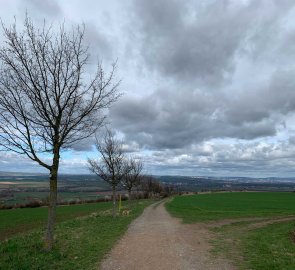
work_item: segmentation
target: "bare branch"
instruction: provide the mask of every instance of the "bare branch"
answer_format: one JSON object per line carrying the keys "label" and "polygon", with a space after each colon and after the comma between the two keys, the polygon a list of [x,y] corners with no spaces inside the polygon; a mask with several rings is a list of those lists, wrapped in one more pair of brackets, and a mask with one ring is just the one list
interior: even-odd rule
{"label": "bare branch", "polygon": [[131,192],[133,188],[139,186],[140,184],[140,175],[143,169],[143,164],[141,160],[136,159],[133,157],[132,157],[127,160],[126,163],[126,171],[122,181],[123,185],[127,190],[129,194],[129,196],[131,196]]}
{"label": "bare branch", "polygon": [[45,23],[41,29],[35,27],[30,19],[26,16],[23,32],[17,32],[15,23],[10,28],[2,25],[6,44],[0,49],[0,59],[1,63],[0,72],[0,148],[26,155],[44,167],[50,169],[52,165],[44,163],[38,153],[53,153],[54,146],[59,149],[67,149],[80,140],[92,136],[103,123],[105,118],[104,112],[120,95],[117,91],[120,82],[115,82],[116,63],[114,63],[109,74],[105,73],[102,66],[98,63],[97,71],[91,80],[86,79],[88,60],[88,48],[83,43],[85,26],[73,28],[72,31],[66,32],[64,25],[60,26],[58,34],[53,33],[53,27],[47,27]]}
{"label": "bare branch", "polygon": [[113,193],[113,216],[117,215],[116,214],[115,206],[116,198],[116,188],[121,182],[128,168],[126,166],[125,157],[122,150],[122,143],[117,139],[112,131],[107,129],[101,140],[96,137],[96,147],[100,155],[100,159],[97,160],[93,159],[88,159],[89,170],[94,173],[111,186]]}

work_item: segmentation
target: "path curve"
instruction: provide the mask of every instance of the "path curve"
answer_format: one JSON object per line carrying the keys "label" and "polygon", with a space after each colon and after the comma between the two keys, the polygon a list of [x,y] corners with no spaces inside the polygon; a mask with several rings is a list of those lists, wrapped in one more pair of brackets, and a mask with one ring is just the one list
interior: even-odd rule
{"label": "path curve", "polygon": [[212,258],[209,251],[211,247],[208,241],[210,240],[212,236],[208,229],[203,224],[182,224],[180,220],[169,215],[164,206],[165,201],[146,208],[141,216],[132,222],[128,230],[121,240],[118,242],[102,263],[100,267],[101,270],[173,270],[231,270],[236,269],[227,260]]}

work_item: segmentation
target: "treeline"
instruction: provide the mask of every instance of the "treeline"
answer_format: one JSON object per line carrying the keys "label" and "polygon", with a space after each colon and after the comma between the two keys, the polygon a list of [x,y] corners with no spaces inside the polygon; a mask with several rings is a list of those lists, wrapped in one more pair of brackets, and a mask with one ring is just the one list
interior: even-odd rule
{"label": "treeline", "polygon": [[[31,199],[30,201],[23,203],[17,203],[13,205],[1,204],[0,202],[0,210],[10,209],[25,208],[36,208],[46,206],[48,206],[48,198],[44,199]],[[102,197],[95,199],[87,199],[85,200],[77,199],[66,201],[59,201],[58,200],[57,205],[73,205],[91,203],[95,203],[108,202],[112,200],[110,199],[112,198],[104,196],[106,197]],[[127,200],[129,200],[127,196],[124,195],[120,197],[122,201]]]}
{"label": "treeline", "polygon": [[[162,198],[170,196],[176,193],[175,188],[171,185],[164,185],[152,176],[146,175],[140,175],[136,184],[127,196],[121,189],[121,191],[119,196],[119,194],[116,195],[116,202],[119,198],[123,201],[134,199],[138,200],[143,199]],[[42,198],[38,199],[32,198],[28,201],[23,203],[17,203],[12,205],[0,203],[0,210],[10,209],[25,208],[36,208],[41,207],[48,206],[48,198]],[[93,203],[108,202],[113,200],[113,198],[109,196],[104,196],[94,199],[83,199],[61,200],[57,200],[57,205],[71,205]],[[123,186],[120,187],[123,191],[127,189]]]}

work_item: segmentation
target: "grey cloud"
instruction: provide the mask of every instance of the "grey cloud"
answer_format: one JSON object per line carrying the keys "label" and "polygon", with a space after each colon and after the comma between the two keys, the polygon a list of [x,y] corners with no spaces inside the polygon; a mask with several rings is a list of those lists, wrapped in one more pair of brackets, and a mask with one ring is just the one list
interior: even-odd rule
{"label": "grey cloud", "polygon": [[214,84],[221,81],[227,77],[227,73],[231,73],[235,65],[234,60],[241,44],[247,37],[249,26],[253,24],[253,19],[256,15],[257,6],[241,4],[234,5],[231,1],[213,1],[209,2],[199,1],[192,1],[189,6],[185,2],[161,0],[162,1],[134,1],[137,23],[142,41],[141,48],[141,52],[146,63],[152,68],[164,75],[175,77],[183,81],[187,80],[191,81],[196,79],[199,81]]}
{"label": "grey cloud", "polygon": [[295,136],[291,136],[289,139],[289,143],[292,145],[295,145]]}
{"label": "grey cloud", "polygon": [[290,42],[293,38],[293,31],[286,29],[286,17],[291,16],[295,6],[293,1],[239,1],[191,1],[187,2],[160,0],[161,1],[133,1],[134,7],[134,15],[131,22],[133,26],[132,31],[138,33],[137,39],[132,35],[130,42],[134,44],[138,43],[144,63],[153,71],[183,84],[205,84],[209,91],[221,82],[229,83],[244,54],[255,62],[260,61],[275,63],[279,66],[285,57],[286,62],[292,49]]}
{"label": "grey cloud", "polygon": [[123,151],[126,153],[132,154],[140,152],[140,150],[141,150],[139,146],[136,142],[132,141],[134,142],[124,142],[123,145]]}
{"label": "grey cloud", "polygon": [[[255,138],[275,135],[276,131],[276,122],[272,117],[268,117],[268,111],[264,112],[262,108],[259,114],[266,117],[259,117],[247,107],[236,107],[230,111],[223,109],[231,103],[226,103],[227,100],[219,100],[220,97],[199,91],[191,91],[183,93],[169,90],[165,92],[164,98],[157,98],[157,91],[150,96],[146,96],[139,100],[125,99],[118,102],[111,111],[111,117],[114,125],[122,131],[128,139],[138,142],[142,146],[154,149],[177,148],[204,141],[213,138],[225,138],[230,137],[250,140]],[[163,96],[163,90],[161,90],[161,96]]]}
{"label": "grey cloud", "polygon": [[111,61],[116,59],[113,59],[113,46],[108,35],[104,32],[99,29],[99,27],[92,22],[85,22],[85,43],[89,45],[89,48],[93,62],[95,62],[98,60],[105,62],[103,61]]}
{"label": "grey cloud", "polygon": [[291,112],[295,110],[295,80],[294,82],[295,68],[277,70],[273,75],[270,82],[269,87],[267,90],[266,97],[265,101],[270,109],[275,109],[279,110],[283,113]]}
{"label": "grey cloud", "polygon": [[241,91],[237,91],[232,98],[225,100],[226,106],[224,111],[225,117],[230,124],[237,126],[242,126],[246,124],[250,125],[250,123],[264,123],[271,120],[273,125],[283,122],[284,116],[295,111],[295,84],[294,79],[295,69],[282,70],[277,70],[269,77],[269,81],[263,85],[258,84],[252,88],[247,86],[248,85],[241,86]]}
{"label": "grey cloud", "polygon": [[[194,175],[196,170],[201,174],[236,176],[243,172],[243,175],[248,175],[253,177],[262,176],[279,176],[288,175],[295,172],[294,168],[295,162],[292,158],[295,154],[295,146],[290,147],[285,141],[278,144],[272,143],[251,142],[243,143],[236,141],[230,144],[220,142],[212,141],[201,144],[197,146],[183,149],[159,151],[155,151],[153,155],[147,158],[146,162],[150,167],[154,167],[156,171],[166,171],[167,173],[188,174]],[[207,149],[209,145],[210,150],[205,155],[201,155],[202,149]]]}
{"label": "grey cloud", "polygon": [[93,137],[89,137],[91,138],[88,138],[78,142],[71,147],[71,150],[82,152],[87,151],[91,151],[94,149],[95,139]]}
{"label": "grey cloud", "polygon": [[40,13],[44,16],[54,18],[61,17],[63,13],[61,8],[56,0],[41,0],[43,1],[35,0],[26,0],[28,1],[21,3],[28,9],[29,15],[34,16],[38,15],[35,13]]}
{"label": "grey cloud", "polygon": [[247,38],[248,46],[247,48],[250,56],[257,60],[268,60],[278,62],[279,59],[286,56],[286,50],[282,50],[283,47],[290,49],[288,42],[290,38],[290,34],[287,29],[286,24],[288,20],[288,16],[292,16],[292,11],[294,11],[294,1],[288,0],[280,1],[274,0],[272,1],[252,1],[253,8],[257,11],[253,19],[255,23],[249,33]]}

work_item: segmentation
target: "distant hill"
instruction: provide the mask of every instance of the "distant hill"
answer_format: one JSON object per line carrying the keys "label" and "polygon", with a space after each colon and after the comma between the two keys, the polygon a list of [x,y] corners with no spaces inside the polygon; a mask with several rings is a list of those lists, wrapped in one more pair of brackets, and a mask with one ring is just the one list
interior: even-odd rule
{"label": "distant hill", "polygon": [[180,191],[216,191],[225,190],[229,191],[246,190],[274,191],[295,191],[295,178],[277,177],[262,178],[240,177],[219,177],[197,176],[156,176],[156,178],[164,184],[176,187]]}
{"label": "distant hill", "polygon": [[21,172],[14,172],[0,171],[0,176],[45,176],[49,174],[43,173],[35,173],[29,172],[31,173]]}
{"label": "distant hill", "polygon": [[[202,176],[158,175],[154,175],[155,178],[165,185],[173,187],[180,191],[216,191],[225,190],[229,191],[246,190],[275,191],[295,191],[295,177],[268,177],[264,178],[258,177],[259,178],[243,177],[224,177]],[[104,189],[109,189],[108,185],[94,174],[59,174],[59,185],[65,190],[85,190],[89,188],[95,188],[99,187]],[[8,172],[0,171],[0,180],[11,181],[17,181],[15,182],[23,181],[47,183],[49,175],[44,173],[34,173]],[[33,191],[33,186],[30,186],[30,190]],[[40,189],[40,187],[36,184],[36,188]],[[47,191],[47,186],[43,189]]]}

